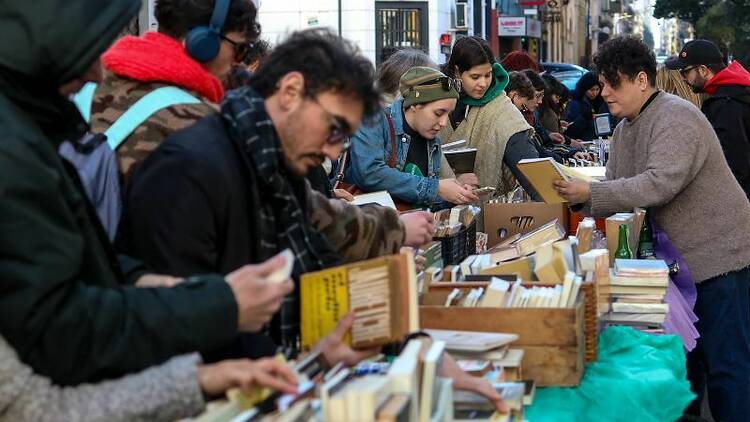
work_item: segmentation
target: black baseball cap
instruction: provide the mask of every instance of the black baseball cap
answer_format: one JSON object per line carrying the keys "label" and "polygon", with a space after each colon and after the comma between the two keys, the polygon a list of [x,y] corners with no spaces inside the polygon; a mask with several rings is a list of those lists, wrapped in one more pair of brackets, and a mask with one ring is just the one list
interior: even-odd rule
{"label": "black baseball cap", "polygon": [[691,65],[699,65],[718,64],[723,63],[723,56],[716,44],[708,40],[702,39],[698,39],[686,43],[679,54],[666,60],[665,64],[668,69],[675,70],[681,70]]}

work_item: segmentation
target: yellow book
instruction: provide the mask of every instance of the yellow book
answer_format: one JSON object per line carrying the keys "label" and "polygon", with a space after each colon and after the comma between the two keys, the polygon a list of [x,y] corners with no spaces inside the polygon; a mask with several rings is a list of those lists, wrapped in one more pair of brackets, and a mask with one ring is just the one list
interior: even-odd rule
{"label": "yellow book", "polygon": [[301,336],[303,350],[309,348],[331,332],[341,318],[351,311],[355,311],[355,320],[352,328],[345,338],[346,343],[355,348],[369,348],[401,341],[405,335],[419,328],[418,317],[416,273],[412,254],[406,253],[354,263],[303,275],[300,281],[301,313]]}
{"label": "yellow book", "polygon": [[552,185],[554,181],[562,180],[567,181],[575,179],[583,180],[591,182],[593,178],[583,173],[557,163],[553,158],[549,157],[544,158],[528,159],[520,160],[517,165],[518,169],[526,178],[536,191],[546,203],[555,204],[567,202],[557,192]]}

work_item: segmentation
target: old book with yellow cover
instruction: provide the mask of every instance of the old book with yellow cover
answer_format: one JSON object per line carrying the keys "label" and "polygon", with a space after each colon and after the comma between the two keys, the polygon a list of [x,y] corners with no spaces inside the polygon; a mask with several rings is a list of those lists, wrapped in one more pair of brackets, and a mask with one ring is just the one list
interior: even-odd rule
{"label": "old book with yellow cover", "polygon": [[519,161],[517,165],[518,169],[526,178],[536,191],[546,203],[557,204],[567,202],[557,192],[553,186],[553,182],[559,180],[567,181],[577,179],[591,182],[595,179],[587,175],[557,163],[553,158],[545,157],[546,158],[524,159]]}
{"label": "old book with yellow cover", "polygon": [[356,348],[369,348],[401,341],[406,334],[419,329],[418,316],[416,273],[412,254],[404,253],[336,267],[317,272],[305,274],[300,279],[302,348],[309,348],[332,331],[339,320],[349,312],[354,311],[356,315],[352,329],[346,338],[347,343]]}

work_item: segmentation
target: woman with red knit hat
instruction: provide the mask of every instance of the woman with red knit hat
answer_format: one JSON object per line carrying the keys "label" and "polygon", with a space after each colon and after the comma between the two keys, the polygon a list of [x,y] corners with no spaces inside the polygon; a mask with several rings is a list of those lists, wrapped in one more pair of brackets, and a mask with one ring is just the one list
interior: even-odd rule
{"label": "woman with red knit hat", "polygon": [[259,36],[259,27],[256,22],[257,11],[251,0],[157,0],[154,11],[159,27],[158,32],[147,32],[142,37],[127,36],[120,39],[101,57],[106,72],[103,82],[96,87],[91,104],[91,130],[95,133],[104,133],[137,102],[148,94],[161,87],[170,86],[178,88],[197,100],[158,109],[129,134],[116,150],[121,180],[126,185],[133,170],[171,133],[191,125],[203,117],[217,111],[217,105],[224,96],[223,82],[229,75],[232,64],[242,62],[250,42]]}

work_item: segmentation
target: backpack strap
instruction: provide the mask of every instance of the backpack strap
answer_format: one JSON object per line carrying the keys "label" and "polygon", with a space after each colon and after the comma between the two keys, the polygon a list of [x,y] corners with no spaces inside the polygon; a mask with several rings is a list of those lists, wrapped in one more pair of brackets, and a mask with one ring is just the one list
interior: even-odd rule
{"label": "backpack strap", "polygon": [[179,88],[172,86],[169,86],[156,89],[145,95],[134,104],[109,127],[105,132],[109,146],[113,151],[117,149],[124,140],[138,127],[156,112],[174,105],[181,104],[197,104],[202,102],[198,99]]}
{"label": "backpack strap", "polygon": [[395,168],[396,164],[396,137],[395,130],[392,119],[388,113],[384,112],[387,121],[389,126],[389,131],[391,143],[391,154],[387,163],[388,167]]}
{"label": "backpack strap", "polygon": [[83,117],[86,123],[90,123],[91,110],[95,91],[98,84],[92,82],[88,82],[73,96],[72,100]]}

